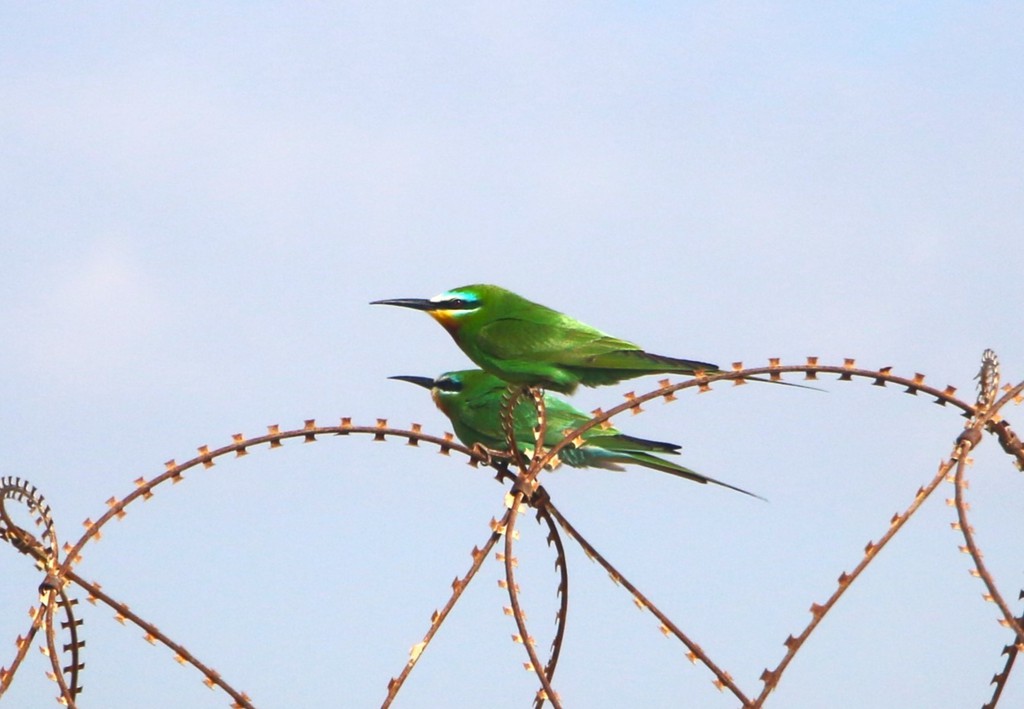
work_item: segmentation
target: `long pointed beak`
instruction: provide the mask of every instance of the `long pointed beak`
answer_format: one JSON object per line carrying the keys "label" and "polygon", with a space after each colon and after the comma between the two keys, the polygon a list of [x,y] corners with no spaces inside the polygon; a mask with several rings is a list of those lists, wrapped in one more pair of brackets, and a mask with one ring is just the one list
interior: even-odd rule
{"label": "long pointed beak", "polygon": [[373,301],[369,304],[378,304],[391,305],[426,311],[437,310],[446,306],[428,299],[416,298],[399,298],[395,299],[389,299]]}
{"label": "long pointed beak", "polygon": [[388,377],[388,379],[405,381],[420,386],[429,390],[433,388],[434,384],[434,379],[428,377],[409,375],[397,375]]}

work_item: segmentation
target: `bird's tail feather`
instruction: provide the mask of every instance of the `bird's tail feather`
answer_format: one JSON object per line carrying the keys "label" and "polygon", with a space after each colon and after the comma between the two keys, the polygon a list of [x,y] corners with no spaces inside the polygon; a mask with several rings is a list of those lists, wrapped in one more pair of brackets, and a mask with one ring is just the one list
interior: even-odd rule
{"label": "bird's tail feather", "polygon": [[677,455],[681,447],[677,444],[640,438],[619,433],[608,435],[595,435],[588,438],[588,445],[610,451],[629,452],[644,452]]}
{"label": "bird's tail feather", "polygon": [[763,500],[761,496],[733,485],[701,474],[684,466],[679,465],[642,451],[618,451],[592,445],[586,445],[580,448],[567,447],[560,452],[560,460],[571,467],[594,467],[608,470],[623,471],[623,465],[637,465],[661,472],[670,474],[703,484],[712,483]]}
{"label": "bird's tail feather", "polygon": [[761,496],[744,489],[699,473],[690,469],[642,452],[635,452],[628,455],[628,459],[621,460],[621,462],[631,462],[655,470],[671,474],[704,484],[711,483],[760,499],[766,499]]}

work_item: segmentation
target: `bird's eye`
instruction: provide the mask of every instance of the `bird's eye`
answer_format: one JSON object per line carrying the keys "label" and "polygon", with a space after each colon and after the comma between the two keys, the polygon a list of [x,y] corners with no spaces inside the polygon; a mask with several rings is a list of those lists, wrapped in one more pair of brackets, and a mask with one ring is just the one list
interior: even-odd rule
{"label": "bird's eye", "polygon": [[450,309],[455,310],[466,310],[475,308],[478,306],[478,302],[463,298],[453,298],[445,301],[445,305]]}

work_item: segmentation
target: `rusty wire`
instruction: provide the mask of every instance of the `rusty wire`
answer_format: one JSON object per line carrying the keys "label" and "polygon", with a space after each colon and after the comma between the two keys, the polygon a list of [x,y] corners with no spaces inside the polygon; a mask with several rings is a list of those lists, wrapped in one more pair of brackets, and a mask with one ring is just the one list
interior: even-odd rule
{"label": "rusty wire", "polygon": [[[1016,660],[1024,646],[1019,642],[1005,645],[1001,653],[1006,657],[1003,668],[993,676],[991,682],[994,686],[991,698],[983,705],[981,709],[995,709],[1005,687]],[[1017,618],[1018,624],[1024,624],[1024,610]],[[1018,593],[1018,600],[1024,600],[1024,589]]]}
{"label": "rusty wire", "polygon": [[[987,592],[984,596],[985,600],[995,603],[1003,616],[1000,622],[1016,634],[1016,644],[1024,646],[1024,626],[1014,614],[998,588],[985,562],[976,540],[974,530],[968,519],[969,506],[965,498],[965,491],[967,487],[966,470],[968,463],[967,453],[981,441],[981,433],[994,409],[985,408],[959,438],[958,443],[963,452],[958,458],[954,481],[955,493],[953,503],[957,512],[957,528],[965,539],[965,546],[960,549],[969,554],[973,560],[975,572],[987,588]],[[1003,398],[1004,402],[1011,400],[1024,389],[1024,383],[1012,388]]]}
{"label": "rusty wire", "polygon": [[[553,680],[558,663],[567,625],[569,596],[568,575],[564,545],[555,521],[546,505],[534,503],[534,507],[538,523],[542,522],[547,526],[548,532],[546,539],[549,546],[554,545],[556,554],[555,566],[559,573],[559,584],[556,592],[559,598],[559,608],[556,614],[556,630],[551,644],[549,660],[544,669],[545,674],[549,681]],[[546,698],[539,692],[535,699],[535,709],[541,709]],[[535,494],[535,499],[539,496],[542,501],[548,499],[545,489],[541,486]]]}
{"label": "rusty wire", "polygon": [[[0,478],[0,539],[32,558],[45,576],[28,631],[16,640],[16,656],[7,668],[0,667],[0,697],[8,688],[36,634],[42,629],[61,703],[76,707],[81,690],[80,623],[73,611],[75,601],[64,592],[69,584],[85,589],[91,602],[102,602],[115,610],[115,619],[142,627],[147,641],[168,646],[177,661],[199,670],[208,686],[220,688],[234,700],[233,707],[252,707],[251,700],[177,643],[74,571],[87,542],[98,540],[110,520],[122,518],[133,501],[150,498],[159,484],[180,482],[188,470],[201,466],[208,469],[223,455],[245,456],[249,449],[265,443],[273,449],[292,437],[312,442],[320,436],[372,435],[376,441],[398,436],[411,445],[434,444],[442,454],[461,453],[474,467],[483,464],[494,468],[498,479],[512,485],[502,520],[492,520],[490,537],[481,548],[473,547],[471,569],[452,583],[452,592],[444,608],[434,612],[427,634],[412,650],[403,671],[389,683],[384,706],[390,706],[413,667],[501,537],[505,537],[502,559],[512,612],[532,669],[542,684],[534,703],[538,708],[546,701],[561,706],[552,681],[565,634],[569,599],[567,561],[558,526],[632,596],[635,604],[658,618],[662,633],[674,636],[688,648],[688,658],[709,668],[716,688],[729,690],[744,706],[761,707],[781,679],[786,668],[825,615],[952,470],[959,529],[978,576],[986,586],[985,598],[1000,607],[1001,623],[1013,632],[1015,640],[1004,648],[1005,666],[993,677],[994,691],[986,707],[996,706],[1019,651],[1024,648],[1024,613],[1014,614],[987,568],[974,538],[964,494],[968,453],[983,442],[983,430],[992,434],[1020,468],[1024,468],[1024,445],[1000,412],[1009,402],[1021,403],[1024,384],[1003,387],[1004,395],[999,398],[999,365],[994,353],[986,350],[979,375],[979,396],[973,405],[957,397],[955,387],[936,388],[926,384],[921,373],[909,378],[894,375],[888,367],[876,370],[858,368],[852,358],[837,366],[821,364],[812,356],[802,365],[783,365],[773,358],[767,367],[745,368],[737,362],[730,371],[674,383],[662,379],[658,388],[640,395],[626,394],[625,401],[607,411],[597,410],[590,420],[547,449],[543,444],[546,424],[542,391],[516,388],[509,392],[502,421],[511,445],[507,454],[464,447],[449,434],[440,437],[423,433],[417,423],[409,429],[391,427],[384,418],[372,426],[356,426],[346,417],[334,426],[320,426],[308,419],[302,428],[286,431],[271,425],[265,434],[250,438],[235,434],[232,443],[213,450],[201,445],[197,455],[181,464],[168,460],[162,473],[149,480],[137,478],[134,489],[122,498],[110,497],[104,514],[84,522],[85,531],[78,540],[59,549],[51,511],[37,490],[23,479]],[[798,635],[786,638],[786,654],[775,668],[761,673],[761,694],[751,700],[734,679],[601,555],[558,510],[537,478],[543,469],[557,465],[559,452],[595,426],[607,426],[613,417],[628,410],[639,414],[644,403],[659,398],[672,402],[684,390],[708,391],[714,383],[731,381],[737,385],[758,376],[779,382],[785,373],[802,373],[805,380],[816,380],[819,374],[836,374],[839,381],[870,380],[875,386],[900,385],[906,393],[930,395],[938,405],[956,408],[968,421],[951,454],[928,483],[919,488],[907,508],[890,519],[887,529],[877,542],[869,542],[852,572],[840,574],[835,592],[822,604],[811,604],[811,620]],[[548,544],[554,543],[560,602],[555,636],[546,665],[539,659],[519,605],[514,549],[516,519],[524,505],[529,505],[548,526]],[[513,409],[527,392],[538,415],[533,451],[524,457],[514,440]],[[42,530],[38,537],[14,523],[3,503],[14,501],[27,507]],[[58,649],[57,625],[71,640]],[[61,651],[71,656],[65,666],[59,660]],[[66,620],[56,621],[58,608]]]}
{"label": "rusty wire", "polygon": [[[391,679],[388,684],[388,692],[381,709],[387,709],[392,703],[420,657],[457,603],[463,592],[479,570],[487,556],[501,538],[508,516],[507,512],[502,521],[491,519],[491,533],[484,545],[480,547],[474,546],[471,555],[473,562],[466,574],[452,582],[452,593],[444,606],[432,614],[430,626],[422,641],[412,647],[409,654],[409,659],[399,675]],[[504,474],[512,478],[510,473],[504,467]],[[499,477],[503,474],[499,469]]]}

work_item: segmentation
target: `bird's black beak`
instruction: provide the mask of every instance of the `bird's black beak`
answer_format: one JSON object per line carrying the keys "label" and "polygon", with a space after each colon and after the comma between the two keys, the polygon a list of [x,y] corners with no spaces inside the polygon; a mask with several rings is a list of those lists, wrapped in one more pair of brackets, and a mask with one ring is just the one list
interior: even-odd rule
{"label": "bird's black beak", "polygon": [[406,375],[394,375],[387,378],[394,380],[400,380],[415,384],[427,389],[432,389],[434,385],[435,380],[429,377]]}
{"label": "bird's black beak", "polygon": [[373,301],[369,304],[378,304],[391,305],[408,308],[426,311],[438,310],[447,306],[443,303],[439,303],[428,299],[416,298],[399,298],[395,299],[389,299]]}

